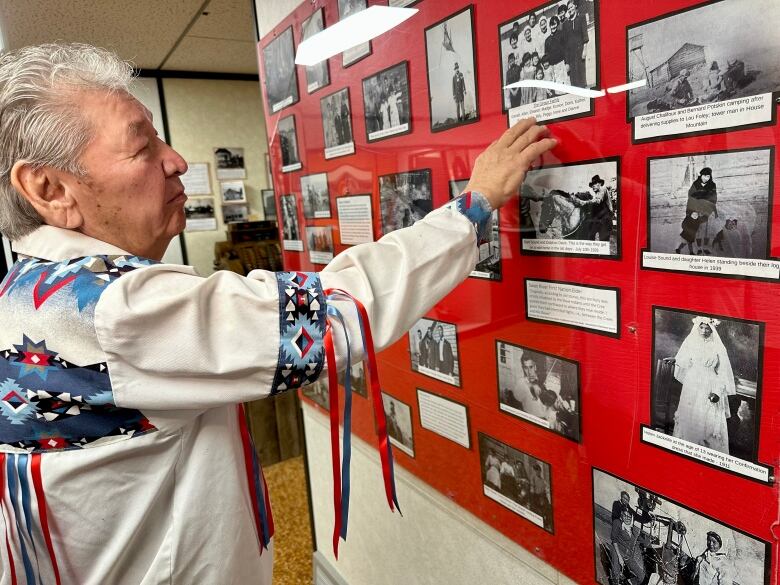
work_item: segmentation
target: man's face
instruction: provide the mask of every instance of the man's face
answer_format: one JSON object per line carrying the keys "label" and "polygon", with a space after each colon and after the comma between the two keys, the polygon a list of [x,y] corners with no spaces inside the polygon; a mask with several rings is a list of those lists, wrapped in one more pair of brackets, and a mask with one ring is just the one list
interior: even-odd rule
{"label": "man's face", "polygon": [[541,18],[539,22],[539,26],[542,33],[546,33],[547,31],[548,26],[547,21],[545,18]]}
{"label": "man's face", "polygon": [[709,175],[703,174],[702,176],[701,174],[701,179],[702,183],[706,183],[705,184],[711,180],[711,176]]}
{"label": "man's face", "polygon": [[623,493],[625,494],[621,494],[621,501],[624,506],[628,506],[630,502],[630,499],[628,495],[628,494]]}
{"label": "man's face", "polygon": [[184,205],[186,198],[179,176],[187,170],[187,164],[182,157],[158,137],[152,124],[150,112],[128,93],[119,92],[110,94],[92,91],[77,96],[82,114],[89,120],[94,130],[93,138],[84,151],[80,161],[88,175],[74,185],[73,194],[84,220],[79,230],[90,236],[116,245],[132,253],[157,259],[162,257],[171,239],[183,230],[185,225]]}
{"label": "man's face", "polygon": [[594,183],[592,187],[593,191],[598,194],[599,193],[603,190],[603,184],[596,182],[598,183]]}
{"label": "man's face", "polygon": [[566,15],[569,20],[574,20],[577,14],[577,10],[576,6],[572,3],[568,3],[567,8]]}
{"label": "man's face", "polygon": [[538,381],[538,376],[536,363],[532,360],[523,360],[522,366],[524,373],[529,382],[533,383]]}
{"label": "man's face", "polygon": [[436,342],[439,342],[443,337],[443,327],[439,326],[435,328],[433,337]]}
{"label": "man's face", "polygon": [[551,21],[550,26],[550,30],[551,34],[553,34],[557,32],[558,26],[558,22],[556,21]]}

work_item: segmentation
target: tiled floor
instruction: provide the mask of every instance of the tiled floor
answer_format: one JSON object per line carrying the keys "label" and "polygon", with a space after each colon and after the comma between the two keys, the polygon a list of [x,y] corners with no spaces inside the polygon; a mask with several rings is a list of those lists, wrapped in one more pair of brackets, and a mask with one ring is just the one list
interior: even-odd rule
{"label": "tiled floor", "polygon": [[275,525],[274,548],[274,585],[310,585],[312,581],[312,547],[310,523],[303,457],[296,457],[268,467],[264,470],[271,498]]}

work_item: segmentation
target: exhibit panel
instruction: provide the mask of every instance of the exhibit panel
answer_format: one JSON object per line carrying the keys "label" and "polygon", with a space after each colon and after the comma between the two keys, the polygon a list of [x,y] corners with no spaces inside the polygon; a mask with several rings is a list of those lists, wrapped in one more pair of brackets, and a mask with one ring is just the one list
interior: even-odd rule
{"label": "exhibit panel", "polygon": [[[777,103],[780,92],[780,4],[776,0],[515,2],[420,0],[412,18],[366,45],[327,60],[327,90],[314,91],[306,67],[291,65],[306,23],[315,15],[326,29],[367,4],[337,0],[302,4],[261,39],[258,48],[276,200],[286,270],[313,271],[345,249],[409,226],[462,192],[478,154],[519,118],[535,114],[561,142],[528,173],[518,198],[494,215],[490,241],[480,246],[476,271],[414,325],[410,332],[378,355],[379,379],[395,464],[577,583],[726,583],[778,585],[779,493],[775,478],[780,452],[780,316],[775,301],[780,280],[779,211],[775,208]],[[352,395],[352,430],[363,442],[377,444],[372,393]],[[311,394],[321,406],[335,390],[324,381]],[[373,514],[387,524],[396,520],[386,508]]]}

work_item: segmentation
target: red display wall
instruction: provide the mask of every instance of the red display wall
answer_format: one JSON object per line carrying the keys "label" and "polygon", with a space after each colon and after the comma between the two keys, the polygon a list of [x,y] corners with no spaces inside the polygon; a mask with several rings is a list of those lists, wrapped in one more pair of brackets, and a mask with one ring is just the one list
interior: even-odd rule
{"label": "red display wall", "polygon": [[[382,390],[412,407],[414,458],[395,448],[395,462],[579,583],[592,583],[600,573],[594,543],[593,467],[599,469],[770,544],[762,583],[777,584],[780,505],[774,474],[780,451],[780,313],[777,308],[778,280],[643,269],[643,250],[648,249],[650,158],[771,147],[779,135],[774,116],[766,123],[689,135],[674,135],[643,142],[632,139],[632,125],[627,118],[627,92],[593,99],[593,114],[548,124],[561,144],[539,164],[546,166],[615,158],[619,159],[619,257],[611,259],[569,256],[540,256],[520,251],[520,203],[514,202],[500,212],[501,278],[497,281],[468,278],[428,314],[428,318],[456,324],[460,370],[460,388],[412,371],[409,340],[404,338],[378,355]],[[473,1],[473,15],[479,120],[440,132],[431,132],[424,29],[469,5],[445,0],[422,0],[414,5],[420,12],[397,28],[373,41],[371,54],[344,69],[340,55],[329,60],[330,85],[308,94],[303,67],[297,67],[298,101],[266,117],[276,197],[293,193],[298,200],[299,226],[332,226],[336,253],[342,251],[335,198],[347,194],[372,194],[375,238],[382,236],[378,177],[407,170],[430,169],[434,209],[448,202],[450,180],[467,179],[476,156],[508,127],[508,117],[502,110],[499,26],[521,14],[549,3],[525,0],[513,2]],[[755,414],[759,432],[757,462],[771,468],[769,481],[760,481],[642,442],[642,425],[651,425],[651,391],[658,360],[654,327],[663,317],[654,317],[654,307],[755,322],[760,325]],[[579,363],[581,438],[574,441],[500,410],[496,361],[497,339]],[[550,464],[553,532],[546,531],[484,495],[478,432]],[[527,319],[526,278],[618,289],[619,330],[612,335]],[[599,0],[596,6],[597,25],[598,88],[627,83],[627,27],[702,3],[689,0]],[[408,61],[411,114],[411,132],[368,144],[366,137],[362,79],[402,61]],[[467,406],[471,440],[469,450],[420,426],[418,387]],[[355,154],[325,160],[320,98],[343,88],[349,88]],[[333,214],[330,219],[304,219],[302,212],[300,176],[326,172]],[[294,114],[302,169],[283,174],[278,129],[280,119]],[[260,42],[260,52],[291,25],[296,48],[302,39],[301,23],[312,14],[312,4],[306,1]],[[370,400],[354,396],[354,433],[373,444],[375,435]],[[769,258],[780,256],[780,243],[773,228],[780,219],[780,211],[773,206],[775,149],[770,150],[768,237]],[[317,270],[304,252],[284,252],[286,270]],[[326,27],[338,21],[336,0],[323,2]]]}

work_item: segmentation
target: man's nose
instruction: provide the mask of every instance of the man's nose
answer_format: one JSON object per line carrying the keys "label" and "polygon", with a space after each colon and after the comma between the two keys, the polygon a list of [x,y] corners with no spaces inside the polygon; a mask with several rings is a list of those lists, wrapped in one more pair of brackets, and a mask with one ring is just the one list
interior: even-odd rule
{"label": "man's nose", "polygon": [[163,167],[166,177],[175,176],[179,176],[185,173],[188,168],[188,164],[181,155],[166,143],[165,147],[165,151],[163,159]]}

